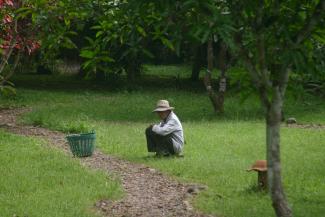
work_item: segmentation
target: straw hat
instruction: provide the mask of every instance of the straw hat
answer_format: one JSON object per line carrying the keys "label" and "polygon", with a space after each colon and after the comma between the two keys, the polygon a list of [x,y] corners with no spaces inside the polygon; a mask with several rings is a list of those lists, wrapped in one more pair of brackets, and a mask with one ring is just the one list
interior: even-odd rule
{"label": "straw hat", "polygon": [[155,111],[154,109],[152,112],[157,112],[164,111],[173,110],[174,108],[175,107],[170,107],[169,102],[166,100],[159,100],[156,105]]}
{"label": "straw hat", "polygon": [[257,160],[251,167],[251,168],[246,171],[253,171],[251,170],[258,171],[262,172],[267,171],[267,161],[265,160]]}

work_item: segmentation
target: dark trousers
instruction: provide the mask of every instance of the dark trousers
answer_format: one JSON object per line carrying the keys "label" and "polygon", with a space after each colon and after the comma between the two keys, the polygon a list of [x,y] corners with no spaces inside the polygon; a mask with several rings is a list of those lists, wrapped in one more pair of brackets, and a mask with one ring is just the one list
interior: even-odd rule
{"label": "dark trousers", "polygon": [[175,154],[174,148],[173,147],[173,143],[170,135],[164,136],[158,134],[152,131],[152,126],[151,126],[147,128],[145,132],[147,141],[147,146],[148,152],[152,152],[168,154]]}

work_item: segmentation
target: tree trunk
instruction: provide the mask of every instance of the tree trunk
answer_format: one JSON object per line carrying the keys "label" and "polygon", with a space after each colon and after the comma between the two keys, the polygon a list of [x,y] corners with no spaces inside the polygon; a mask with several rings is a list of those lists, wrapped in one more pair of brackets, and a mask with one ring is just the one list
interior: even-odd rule
{"label": "tree trunk", "polygon": [[3,75],[0,77],[0,86],[4,86],[13,75],[14,74],[16,69],[18,65],[20,60],[21,54],[22,53],[18,52],[15,57],[15,59],[12,67],[8,73],[9,74]]}
{"label": "tree trunk", "polygon": [[213,51],[213,42],[211,38],[208,42],[207,51],[207,61],[208,65],[206,74],[204,78],[204,83],[209,97],[214,108],[214,111],[216,112],[220,111],[219,110],[218,98],[212,87],[211,74],[211,73],[213,69],[213,58],[214,60]]}
{"label": "tree trunk", "polygon": [[127,78],[128,82],[129,83],[131,84],[135,82],[135,80],[141,76],[141,68],[142,64],[140,60],[139,62],[140,57],[138,56],[134,56],[136,57],[130,57],[126,67]]}
{"label": "tree trunk", "polygon": [[273,87],[273,99],[270,105],[267,109],[267,114],[266,118],[267,126],[266,132],[267,148],[268,177],[268,181],[269,189],[271,194],[272,204],[276,213],[277,217],[292,217],[292,213],[285,196],[282,183],[281,175],[280,152],[280,131],[281,115],[283,100],[281,92],[279,87]]}
{"label": "tree trunk", "polygon": [[223,113],[224,111],[224,97],[226,89],[226,75],[225,77],[226,69],[226,57],[227,53],[226,46],[227,45],[223,44],[219,52],[218,59],[219,64],[221,72],[221,74],[219,84],[219,90],[217,95],[214,90],[213,91],[211,73],[213,69],[213,62],[214,58],[213,51],[213,41],[211,38],[208,42],[207,51],[207,63],[208,65],[206,74],[204,78],[204,83],[215,112]]}
{"label": "tree trunk", "polygon": [[205,46],[206,45],[200,45],[196,47],[194,52],[195,52],[193,63],[192,69],[191,80],[194,81],[198,81],[199,79],[199,74],[201,69],[204,64],[204,59],[206,58],[202,58],[205,56],[203,52],[202,51]]}
{"label": "tree trunk", "polygon": [[3,55],[2,56],[0,66],[0,75],[2,74],[5,67],[8,63],[9,59],[11,56],[14,50],[14,48],[16,41],[14,38],[13,41],[12,39],[10,43],[9,50]]}
{"label": "tree trunk", "polygon": [[224,111],[224,101],[226,89],[226,79],[227,61],[227,48],[225,43],[221,42],[218,58],[218,62],[219,68],[221,72],[219,83],[219,89],[218,93],[217,98],[219,109],[219,110],[222,114]]}

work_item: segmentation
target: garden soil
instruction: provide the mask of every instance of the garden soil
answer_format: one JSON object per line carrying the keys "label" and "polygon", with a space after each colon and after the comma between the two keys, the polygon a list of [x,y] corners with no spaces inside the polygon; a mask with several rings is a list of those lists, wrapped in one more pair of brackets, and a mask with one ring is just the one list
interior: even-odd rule
{"label": "garden soil", "polygon": [[[194,210],[190,203],[193,197],[201,190],[206,190],[205,186],[193,184],[185,184],[171,178],[163,174],[157,170],[141,164],[134,163],[112,156],[107,155],[96,149],[94,153],[91,157],[79,158],[81,164],[89,168],[104,171],[111,177],[118,177],[121,181],[125,193],[123,198],[117,201],[112,201],[104,199],[97,201],[94,205],[94,209],[99,212],[104,216],[121,217],[158,217],[162,216],[175,217],[199,217],[210,216]],[[42,138],[50,145],[62,150],[68,155],[73,157],[65,138],[65,134],[36,126],[21,125],[16,121],[18,116],[29,110],[25,108],[9,109],[0,110],[0,127],[5,129],[10,132],[21,135]]]}

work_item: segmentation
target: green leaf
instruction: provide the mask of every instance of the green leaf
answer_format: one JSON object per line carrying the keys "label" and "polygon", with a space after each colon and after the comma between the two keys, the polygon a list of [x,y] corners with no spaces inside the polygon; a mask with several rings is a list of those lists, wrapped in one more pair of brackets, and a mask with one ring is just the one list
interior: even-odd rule
{"label": "green leaf", "polygon": [[81,57],[91,59],[95,57],[95,52],[88,50],[82,50],[80,54]]}
{"label": "green leaf", "polygon": [[91,27],[92,30],[101,30],[102,28],[102,26],[98,25]]}
{"label": "green leaf", "polygon": [[140,26],[137,25],[136,28],[139,33],[143,36],[146,37],[146,33],[144,29]]}
{"label": "green leaf", "polygon": [[70,26],[70,22],[71,23],[69,19],[65,18],[64,17],[64,21],[66,26]]}
{"label": "green leaf", "polygon": [[91,68],[89,67],[93,64],[93,60],[89,60],[87,61],[82,64],[82,68],[85,69]]}
{"label": "green leaf", "polygon": [[11,81],[6,81],[7,84],[13,87],[15,86],[14,83],[10,82]]}
{"label": "green leaf", "polygon": [[98,31],[96,34],[96,38],[101,37],[99,36],[103,35],[104,32],[102,31]]}
{"label": "green leaf", "polygon": [[166,46],[173,51],[175,50],[175,49],[171,41],[166,38],[162,37],[164,38],[161,38],[162,43]]}
{"label": "green leaf", "polygon": [[89,44],[93,45],[95,42],[93,39],[87,36],[87,37],[84,38],[89,42]]}
{"label": "green leaf", "polygon": [[65,34],[67,35],[76,36],[79,34],[77,32],[73,31],[69,31]]}
{"label": "green leaf", "polygon": [[77,48],[77,46],[73,43],[71,39],[67,37],[64,37],[63,40],[63,47],[71,49]]}
{"label": "green leaf", "polygon": [[318,31],[313,34],[313,38],[320,43],[324,45],[325,43],[325,35],[324,37],[325,33],[325,30],[320,30]]}
{"label": "green leaf", "polygon": [[20,8],[19,8],[15,11],[18,13],[26,12],[27,11],[31,11],[31,8],[27,7],[22,7]]}
{"label": "green leaf", "polygon": [[154,58],[155,56],[148,50],[143,48],[142,51],[146,56],[150,58]]}
{"label": "green leaf", "polygon": [[65,7],[65,3],[63,1],[59,1],[59,6],[60,6],[64,8]]}
{"label": "green leaf", "polygon": [[105,62],[115,62],[115,60],[107,56],[104,56],[99,59]]}
{"label": "green leaf", "polygon": [[18,19],[27,17],[28,15],[33,13],[33,10],[31,8],[23,7],[16,10],[16,11],[18,15],[17,18]]}

